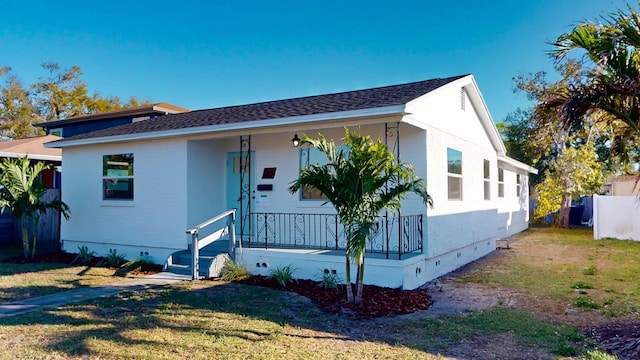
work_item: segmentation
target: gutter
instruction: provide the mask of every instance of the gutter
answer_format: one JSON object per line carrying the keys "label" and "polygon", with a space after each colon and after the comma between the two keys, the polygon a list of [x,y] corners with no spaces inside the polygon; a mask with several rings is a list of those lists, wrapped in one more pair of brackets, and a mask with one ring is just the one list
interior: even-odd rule
{"label": "gutter", "polygon": [[502,163],[518,169],[525,170],[529,173],[536,174],[538,174],[538,170],[526,164],[512,158],[504,156],[498,156],[498,162],[502,162]]}
{"label": "gutter", "polygon": [[243,130],[261,128],[267,128],[305,124],[335,120],[345,120],[372,117],[379,117],[393,115],[406,115],[405,110],[405,104],[392,106],[348,111],[297,116],[281,118],[249,121],[227,124],[220,124],[189,128],[184,128],[160,131],[118,135],[72,140],[60,140],[43,144],[47,148],[61,148],[75,146],[131,141],[158,139],[173,137],[204,134],[237,130]]}
{"label": "gutter", "polygon": [[58,162],[62,161],[62,156],[55,155],[33,154],[26,153],[4,152],[0,152],[0,158],[4,157],[7,158],[21,158],[25,156],[26,156],[30,159],[34,160],[53,161],[58,161]]}

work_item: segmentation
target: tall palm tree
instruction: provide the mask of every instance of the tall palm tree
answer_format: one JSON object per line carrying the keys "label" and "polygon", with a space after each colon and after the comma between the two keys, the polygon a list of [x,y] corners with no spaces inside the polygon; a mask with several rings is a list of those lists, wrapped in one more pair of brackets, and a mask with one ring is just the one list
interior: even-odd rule
{"label": "tall palm tree", "polygon": [[[346,277],[347,301],[357,304],[361,302],[363,285],[365,250],[367,244],[379,231],[379,215],[384,209],[397,210],[401,207],[401,199],[406,198],[410,192],[420,196],[427,205],[432,206],[432,199],[426,191],[423,180],[417,177],[410,164],[396,161],[393,154],[386,145],[378,141],[374,142],[370,137],[352,133],[346,128],[344,142],[348,149],[336,149],[335,143],[321,135],[316,140],[304,135],[302,142],[311,145],[327,156],[328,162],[323,165],[311,165],[301,171],[297,180],[293,182],[289,189],[293,194],[306,185],[314,188],[327,197],[327,201],[333,205],[345,229],[346,243]],[[357,265],[356,294],[354,298],[351,278],[351,260]]]}
{"label": "tall palm tree", "polygon": [[595,110],[601,110],[611,115],[599,118],[606,125],[613,125],[616,129],[616,146],[624,150],[624,144],[629,140],[634,140],[640,133],[640,14],[628,5],[628,14],[621,10],[604,18],[602,24],[586,23],[578,25],[571,31],[560,36],[553,44],[555,48],[551,55],[561,62],[573,50],[583,50],[585,63],[590,64],[590,70],[585,75],[585,81],[566,92],[549,99],[548,105],[560,107],[560,120],[566,126],[581,122],[584,116]]}
{"label": "tall palm tree", "polygon": [[[37,226],[40,216],[50,210],[58,210],[67,220],[69,216],[69,207],[63,202],[57,199],[46,202],[41,199],[47,189],[40,180],[40,173],[50,167],[41,162],[32,163],[26,156],[19,159],[6,158],[0,164],[0,184],[3,188],[0,192],[0,213],[8,209],[20,223],[25,260],[34,257],[36,253],[37,237]],[[32,226],[32,241],[30,245],[28,230],[30,222]]]}

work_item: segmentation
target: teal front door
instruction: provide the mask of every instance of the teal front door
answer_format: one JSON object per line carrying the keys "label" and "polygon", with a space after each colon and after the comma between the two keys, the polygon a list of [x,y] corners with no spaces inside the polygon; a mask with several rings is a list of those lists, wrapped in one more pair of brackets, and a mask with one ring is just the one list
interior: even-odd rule
{"label": "teal front door", "polygon": [[227,209],[236,209],[236,234],[242,234],[244,238],[248,237],[251,233],[251,227],[250,214],[255,207],[255,179],[254,152],[247,153],[233,152],[229,152],[227,159]]}

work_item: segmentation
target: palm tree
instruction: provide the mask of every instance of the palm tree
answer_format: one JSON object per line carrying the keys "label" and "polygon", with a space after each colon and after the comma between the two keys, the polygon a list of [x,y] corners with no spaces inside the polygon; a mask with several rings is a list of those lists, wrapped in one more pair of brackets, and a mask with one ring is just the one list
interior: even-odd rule
{"label": "palm tree", "polygon": [[566,127],[581,122],[585,116],[595,110],[602,110],[611,116],[599,117],[603,124],[613,126],[616,130],[615,145],[622,153],[627,142],[640,135],[640,14],[628,5],[628,14],[621,10],[606,17],[602,24],[586,23],[578,25],[571,31],[560,36],[553,44],[556,48],[551,55],[561,62],[567,54],[575,50],[583,50],[585,62],[591,64],[590,71],[586,73],[584,82],[573,87],[569,91],[551,98],[547,101],[550,106],[560,108],[560,120]]}
{"label": "palm tree", "polygon": [[[432,200],[426,191],[423,180],[418,178],[410,164],[396,161],[393,154],[384,143],[372,141],[370,137],[352,133],[346,128],[344,141],[349,150],[343,148],[337,149],[335,143],[320,135],[318,139],[312,139],[305,135],[301,143],[306,143],[316,148],[327,156],[328,162],[323,165],[311,165],[301,171],[297,180],[293,182],[289,189],[293,194],[304,186],[313,187],[327,197],[327,201],[333,205],[345,229],[346,245],[346,280],[347,300],[352,303],[360,303],[362,299],[365,251],[366,245],[379,231],[379,216],[382,210],[400,210],[401,199],[408,197],[408,193],[414,193],[420,196],[427,205],[432,206]],[[351,261],[357,265],[356,294],[354,299],[351,278]]]}
{"label": "palm tree", "polygon": [[[0,213],[8,209],[20,223],[25,260],[34,257],[36,253],[37,237],[37,226],[40,216],[50,210],[58,210],[67,220],[69,216],[69,207],[63,202],[57,199],[47,202],[42,201],[42,197],[46,191],[46,187],[40,180],[40,173],[50,167],[41,162],[32,164],[26,156],[19,159],[6,158],[0,164],[0,184],[3,188],[0,192]],[[32,241],[30,246],[28,232],[30,222],[32,226]]]}

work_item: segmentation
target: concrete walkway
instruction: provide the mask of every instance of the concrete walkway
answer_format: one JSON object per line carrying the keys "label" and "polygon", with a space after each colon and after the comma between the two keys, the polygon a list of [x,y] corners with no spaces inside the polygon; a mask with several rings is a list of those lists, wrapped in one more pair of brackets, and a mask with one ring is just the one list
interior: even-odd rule
{"label": "concrete walkway", "polygon": [[157,286],[170,284],[191,279],[191,275],[181,275],[164,272],[159,273],[137,278],[130,278],[104,286],[81,288],[23,300],[5,303],[0,303],[0,318],[18,315],[47,308],[53,308],[68,304],[101,297],[111,296],[119,293],[123,291],[133,291],[145,289]]}

